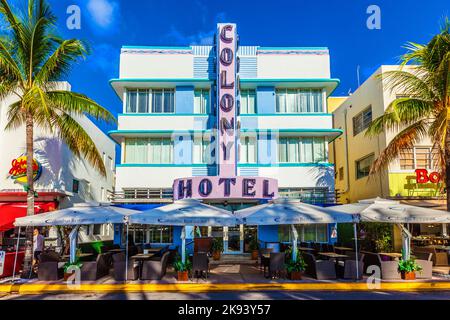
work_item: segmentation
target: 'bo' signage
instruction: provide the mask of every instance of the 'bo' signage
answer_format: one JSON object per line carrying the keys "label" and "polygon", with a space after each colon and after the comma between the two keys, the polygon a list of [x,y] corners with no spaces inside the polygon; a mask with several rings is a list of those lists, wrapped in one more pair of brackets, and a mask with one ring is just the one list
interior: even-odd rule
{"label": "'bo' signage", "polygon": [[428,170],[424,169],[418,169],[414,172],[416,172],[416,182],[419,184],[425,184],[430,182],[435,184],[439,183],[441,178],[439,173],[438,172],[434,172],[428,173]]}

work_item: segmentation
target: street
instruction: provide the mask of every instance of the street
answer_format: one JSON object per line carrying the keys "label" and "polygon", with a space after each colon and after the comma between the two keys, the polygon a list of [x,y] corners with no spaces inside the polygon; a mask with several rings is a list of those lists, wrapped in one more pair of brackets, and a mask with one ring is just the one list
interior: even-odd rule
{"label": "street", "polygon": [[53,294],[31,295],[6,295],[0,296],[0,300],[450,300],[450,292],[446,291],[420,292],[338,292],[321,291],[306,292],[275,291],[271,292],[225,292],[203,293],[165,293],[161,292],[153,293],[126,293],[104,294],[89,293],[83,294]]}

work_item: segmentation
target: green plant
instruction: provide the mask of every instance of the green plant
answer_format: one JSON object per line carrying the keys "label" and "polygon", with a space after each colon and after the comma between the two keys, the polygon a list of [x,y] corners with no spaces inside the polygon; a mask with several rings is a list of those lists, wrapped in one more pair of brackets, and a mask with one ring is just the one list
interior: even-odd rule
{"label": "green plant", "polygon": [[294,272],[304,272],[307,265],[304,260],[302,255],[301,255],[299,251],[298,250],[297,256],[297,260],[295,261],[292,260],[292,256],[286,264],[286,268],[289,273]]}
{"label": "green plant", "polygon": [[220,238],[214,238],[212,245],[212,251],[215,252],[223,252],[223,240]]}
{"label": "green plant", "polygon": [[64,269],[64,273],[68,273],[69,266],[70,267],[77,267],[79,270],[82,266],[82,263],[78,261],[77,261],[73,263],[69,262],[66,263],[63,268]]}
{"label": "green plant", "polygon": [[399,260],[398,267],[398,271],[401,272],[410,272],[421,271],[422,269],[423,268],[414,261],[416,260],[410,259],[408,260]]}
{"label": "green plant", "polygon": [[259,247],[259,243],[256,237],[252,239],[249,244],[249,249],[252,250],[258,250],[260,246]]}
{"label": "green plant", "polygon": [[[450,70],[449,66],[450,54],[450,21],[447,17],[439,33],[435,35],[427,44],[407,43],[406,49],[408,50],[402,57],[401,69],[384,72],[379,76],[389,90],[401,92],[401,97],[397,98],[389,105],[384,114],[373,120],[366,133],[370,137],[377,137],[380,133],[392,130],[396,133],[384,150],[381,151],[377,159],[372,164],[370,172],[371,176],[385,168],[393,161],[399,158],[404,149],[409,149],[425,138],[429,138],[436,151],[436,166],[445,178],[445,183],[440,186],[450,185],[450,118],[448,114],[450,103]],[[447,209],[450,210],[450,188],[446,188],[447,204]],[[409,68],[405,69],[407,63]]]}
{"label": "green plant", "polygon": [[[77,39],[63,39],[56,34],[57,19],[46,0],[29,0],[25,11],[18,1],[0,0],[0,23],[2,31],[0,38],[0,98],[15,95],[18,99],[4,105],[7,125],[3,129],[20,129],[25,131],[26,175],[27,179],[24,188],[27,193],[27,215],[32,216],[35,212],[34,200],[36,195],[34,187],[34,130],[38,128],[56,134],[55,138],[64,143],[74,156],[85,160],[105,178],[107,173],[103,159],[92,138],[79,122],[81,116],[88,115],[97,120],[102,120],[110,124],[115,123],[115,118],[107,109],[82,94],[70,91],[63,86],[58,86],[57,82],[65,79],[73,65],[82,60],[90,53],[85,43]],[[26,245],[23,274],[27,274],[31,268],[33,235],[33,228],[26,228]]]}
{"label": "green plant", "polygon": [[392,224],[384,223],[375,223],[371,222],[369,223],[361,223],[360,227],[364,232],[364,238],[361,244],[363,249],[368,251],[383,252],[392,252],[392,247],[393,229]]}
{"label": "green plant", "polygon": [[175,271],[180,272],[190,271],[192,268],[192,264],[190,260],[188,259],[183,263],[182,259],[180,255],[177,255],[175,260],[173,264],[173,267]]}

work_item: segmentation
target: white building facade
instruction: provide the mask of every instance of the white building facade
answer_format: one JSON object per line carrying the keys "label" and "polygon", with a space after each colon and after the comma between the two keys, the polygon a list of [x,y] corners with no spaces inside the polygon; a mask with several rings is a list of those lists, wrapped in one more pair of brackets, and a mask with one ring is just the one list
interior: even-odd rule
{"label": "white building facade", "polygon": [[[234,117],[227,120],[236,136],[236,178],[248,177],[257,182],[259,178],[277,182],[277,190],[270,190],[280,196],[289,196],[318,204],[334,203],[334,167],[328,160],[328,143],[341,134],[341,130],[333,128],[332,115],[327,113],[327,98],[340,82],[330,76],[330,56],[327,48],[301,48],[297,47],[275,48],[255,46],[236,46],[236,51],[224,52],[219,46],[221,39],[218,34],[215,46],[159,47],[123,46],[121,52],[119,78],[111,80],[111,86],[123,103],[123,112],[118,117],[118,129],[108,133],[121,147],[121,162],[117,165],[115,194],[112,199],[114,203],[137,204],[164,203],[173,201],[175,180],[189,176],[195,184],[196,177],[217,177],[223,169],[220,159],[223,123],[220,117],[223,110],[221,90],[233,88],[236,109]],[[233,210],[262,202],[261,198],[206,197],[203,201]],[[279,240],[277,231],[266,232],[260,228],[258,237],[266,241]],[[228,59],[236,65],[232,76],[222,73],[221,63]],[[233,231],[236,237],[240,237],[241,245],[246,231],[241,228]],[[256,195],[260,187],[256,186]],[[224,234],[224,239],[231,238]]]}

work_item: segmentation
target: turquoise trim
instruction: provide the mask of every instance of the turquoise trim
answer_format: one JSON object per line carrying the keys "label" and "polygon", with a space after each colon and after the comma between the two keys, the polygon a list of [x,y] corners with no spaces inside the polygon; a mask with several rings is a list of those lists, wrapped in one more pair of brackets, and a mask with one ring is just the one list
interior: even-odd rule
{"label": "turquoise trim", "polygon": [[286,78],[282,78],[266,79],[267,78],[262,79],[254,78],[255,79],[247,78],[245,79],[240,79],[240,82],[245,83],[260,82],[264,83],[265,82],[280,82],[284,83],[289,82],[331,82],[335,83],[340,84],[340,79],[334,78],[296,78],[290,79]]}
{"label": "turquoise trim", "polygon": [[321,133],[338,133],[343,134],[343,130],[339,129],[241,129],[241,132],[264,132],[271,131],[283,133],[312,133],[316,132]]}
{"label": "turquoise trim", "polygon": [[203,130],[112,130],[108,132],[108,135],[119,134],[160,134],[187,133],[205,132],[209,132],[213,130],[207,129]]}
{"label": "turquoise trim", "polygon": [[188,82],[186,83],[193,82],[213,82],[213,80],[205,78],[141,78],[123,78],[117,79],[119,78],[116,78],[109,80],[110,85],[111,84],[115,83],[130,82],[138,82],[136,83],[143,82]]}
{"label": "turquoise trim", "polygon": [[117,117],[124,116],[133,116],[131,117],[138,116],[148,116],[153,117],[172,116],[187,116],[202,117],[206,117],[210,115],[208,114],[192,114],[172,113],[121,113],[117,115],[119,116]]}
{"label": "turquoise trim", "polygon": [[265,114],[257,113],[255,114],[240,114],[240,116],[247,117],[251,117],[270,116],[333,116],[333,114],[329,113],[271,113]]}
{"label": "turquoise trim", "polygon": [[329,48],[327,47],[258,47],[258,50],[278,50],[282,51],[291,50],[329,50]]}
{"label": "turquoise trim", "polygon": [[266,167],[332,167],[335,165],[331,163],[270,163],[268,164],[238,164],[238,167]]}
{"label": "turquoise trim", "polygon": [[202,167],[206,168],[210,166],[211,165],[201,164],[117,164],[116,167],[132,167],[130,168],[137,167],[194,167],[199,168],[197,167]]}
{"label": "turquoise trim", "polygon": [[[238,164],[238,167],[246,168],[247,167],[256,167],[254,168],[261,167],[332,167],[335,165],[331,163],[273,163],[271,164]],[[217,165],[198,164],[117,164],[116,167],[184,167],[207,168],[212,166],[215,167]]]}
{"label": "turquoise trim", "polygon": [[137,46],[129,45],[126,45],[122,46],[122,49],[155,49],[174,50],[192,50],[192,47],[190,46]]}

